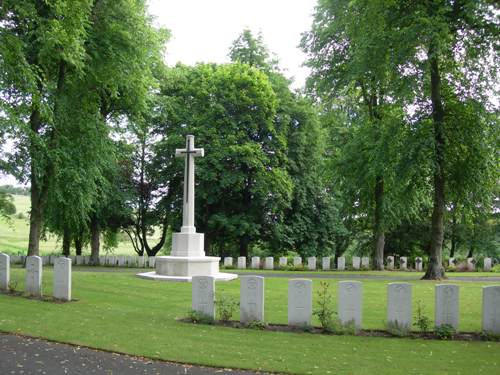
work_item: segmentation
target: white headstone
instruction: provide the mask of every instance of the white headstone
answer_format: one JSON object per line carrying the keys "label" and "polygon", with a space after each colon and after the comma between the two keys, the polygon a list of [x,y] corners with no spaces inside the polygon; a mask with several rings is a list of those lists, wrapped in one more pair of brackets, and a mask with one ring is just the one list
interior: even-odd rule
{"label": "white headstone", "polygon": [[312,281],[304,279],[290,279],[288,283],[288,325],[293,326],[311,326],[312,310]]}
{"label": "white headstone", "polygon": [[411,329],[412,323],[412,286],[407,283],[390,283],[387,290],[388,294],[387,323],[408,331]]}
{"label": "white headstone", "polygon": [[308,257],[307,260],[307,269],[311,271],[315,271],[316,269],[316,257]]}
{"label": "white headstone", "polygon": [[50,255],[49,258],[49,263],[50,265],[54,265],[54,263],[57,257],[54,255]]}
{"label": "white headstone", "polygon": [[129,267],[135,267],[136,265],[136,263],[137,257],[133,256],[127,256],[126,259],[126,265]]}
{"label": "white headstone", "polygon": [[417,271],[422,271],[423,269],[423,258],[419,257],[416,257],[415,260],[415,267]]}
{"label": "white headstone", "polygon": [[483,301],[482,330],[485,332],[492,333],[498,335],[500,334],[500,286],[487,286],[483,288]]}
{"label": "white headstone", "polygon": [[440,284],[435,286],[435,326],[439,327],[443,325],[451,325],[456,330],[458,330],[459,322],[459,285],[444,284]]}
{"label": "white headstone", "polygon": [[126,264],[126,260],[125,256],[118,256],[117,262],[119,267],[124,267]]}
{"label": "white headstone", "polygon": [[406,270],[408,269],[407,264],[407,257],[400,257],[400,269],[402,270]]}
{"label": "white headstone", "polygon": [[26,262],[26,273],[25,290],[28,295],[40,297],[42,294],[42,261],[41,257],[37,256],[28,256]]}
{"label": "white headstone", "polygon": [[330,267],[331,258],[329,257],[323,257],[322,260],[322,269],[326,271],[326,270],[330,270],[331,265]]}
{"label": "white headstone", "polygon": [[353,269],[358,270],[360,269],[360,264],[361,260],[360,257],[352,257],[352,261]]}
{"label": "white headstone", "polygon": [[452,256],[450,259],[449,257],[448,264],[450,267],[451,267],[455,265],[455,260]]}
{"label": "white headstone", "polygon": [[71,260],[73,265],[77,264],[76,263],[76,256],[72,255],[69,257]]}
{"label": "white headstone", "polygon": [[293,260],[293,265],[294,267],[298,267],[302,265],[302,258],[300,257],[294,257]]}
{"label": "white headstone", "polygon": [[10,258],[10,263],[13,264],[20,264],[22,263],[21,258],[21,256],[11,255]]}
{"label": "white headstone", "polygon": [[266,257],[264,263],[264,269],[271,270],[275,269],[274,268],[274,258],[272,257]]}
{"label": "white headstone", "polygon": [[148,262],[149,268],[155,268],[156,261],[156,257],[154,256],[150,257],[148,257]]}
{"label": "white headstone", "polygon": [[251,258],[251,268],[254,269],[259,269],[260,267],[260,257],[256,256],[255,256]]}
{"label": "white headstone", "polygon": [[192,310],[199,312],[210,317],[215,318],[215,277],[211,276],[192,276]]}
{"label": "white headstone", "polygon": [[72,277],[71,274],[72,270],[71,263],[71,259],[62,257],[56,259],[54,266],[53,293],[54,298],[67,301],[71,301],[71,281]]}
{"label": "white headstone", "polygon": [[84,261],[84,265],[90,265],[90,258],[92,257],[88,256],[85,256],[83,257]]}
{"label": "white headstone", "polygon": [[362,286],[361,282],[355,281],[342,281],[338,283],[338,317],[342,325],[346,325],[353,322],[356,328],[360,330],[362,323]]}
{"label": "white headstone", "polygon": [[288,262],[288,258],[286,257],[280,257],[279,260],[279,266],[282,267],[286,267]]}
{"label": "white headstone", "polygon": [[486,272],[490,272],[492,267],[492,259],[488,257],[485,257],[484,260],[484,265],[483,270]]}
{"label": "white headstone", "polygon": [[264,278],[257,276],[242,276],[240,279],[240,321],[244,323],[252,321],[264,321]]}
{"label": "white headstone", "polygon": [[345,257],[338,257],[337,260],[337,270],[340,271],[344,271],[345,269]]}
{"label": "white headstone", "polygon": [[50,257],[48,256],[44,256],[40,257],[42,258],[42,265],[45,266],[49,265],[50,259]]}
{"label": "white headstone", "polygon": [[394,257],[392,256],[388,256],[387,259],[387,269],[392,270],[394,269]]}
{"label": "white headstone", "polygon": [[369,257],[362,257],[361,260],[361,267],[365,269],[369,269]]}
{"label": "white headstone", "polygon": [[107,264],[107,256],[99,256],[99,264],[102,266]]}
{"label": "white headstone", "polygon": [[83,265],[84,263],[84,257],[80,255],[77,255],[76,258],[76,265]]}
{"label": "white headstone", "polygon": [[224,260],[224,266],[227,267],[232,267],[233,265],[233,258],[231,257],[225,257]]}
{"label": "white headstone", "polygon": [[137,259],[137,266],[140,268],[144,268],[145,262],[145,257],[143,256],[138,256]]}
{"label": "white headstone", "polygon": [[10,281],[10,257],[6,254],[0,253],[0,290],[8,290]]}
{"label": "white headstone", "polygon": [[237,262],[238,260],[237,267],[239,269],[246,269],[246,257],[238,257],[238,258]]}
{"label": "white headstone", "polygon": [[475,265],[474,258],[470,257],[472,258],[467,258],[467,269],[470,271],[474,271],[475,269]]}

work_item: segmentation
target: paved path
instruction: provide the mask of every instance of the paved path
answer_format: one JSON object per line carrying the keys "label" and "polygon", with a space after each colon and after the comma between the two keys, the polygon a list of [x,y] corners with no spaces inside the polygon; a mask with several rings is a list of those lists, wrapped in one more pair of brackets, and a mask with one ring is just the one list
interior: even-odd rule
{"label": "paved path", "polygon": [[56,343],[28,337],[0,333],[0,374],[4,375],[13,374],[22,374],[26,375],[37,374],[55,375],[70,374],[137,375],[137,374],[150,375],[209,375],[213,374],[224,375],[255,375],[255,372],[235,371],[227,369],[218,369],[178,364],[152,360],[85,348],[66,344]]}

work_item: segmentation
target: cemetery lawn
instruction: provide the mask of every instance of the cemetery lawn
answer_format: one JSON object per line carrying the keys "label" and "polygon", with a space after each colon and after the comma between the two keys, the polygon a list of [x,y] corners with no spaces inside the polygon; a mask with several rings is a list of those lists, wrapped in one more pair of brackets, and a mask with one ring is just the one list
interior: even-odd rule
{"label": "cemetery lawn", "polygon": [[[414,339],[319,335],[305,333],[275,332],[190,324],[177,321],[187,315],[191,301],[191,284],[158,282],[135,278],[136,270],[131,269],[124,272],[93,272],[88,268],[82,273],[75,266],[73,274],[73,297],[79,301],[63,304],[58,304],[0,294],[0,331],[17,333],[113,351],[178,362],[230,368],[239,368],[305,374],[500,374],[500,343],[488,342],[438,341]],[[384,328],[387,280],[364,280],[363,285],[363,329]],[[481,286],[495,284],[484,282],[451,282],[460,285],[460,325],[462,331],[479,331],[481,322]],[[266,322],[287,323],[287,279],[270,277],[265,280],[266,297],[265,304]],[[420,299],[428,317],[433,317],[434,282],[412,280],[414,308]],[[239,280],[216,284],[217,293],[237,297],[239,293]],[[19,291],[24,288],[24,270],[14,267],[11,276]],[[50,296],[52,291],[52,269],[44,268],[44,294]],[[335,295],[338,280],[330,280]],[[318,290],[320,280],[314,279],[314,290]]]}

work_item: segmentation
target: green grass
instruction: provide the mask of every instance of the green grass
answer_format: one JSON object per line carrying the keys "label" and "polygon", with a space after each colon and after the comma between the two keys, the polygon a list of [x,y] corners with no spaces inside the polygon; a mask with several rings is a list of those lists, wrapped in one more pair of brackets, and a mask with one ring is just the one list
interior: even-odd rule
{"label": "green grass", "polygon": [[[17,213],[11,219],[10,224],[0,218],[0,252],[12,254],[26,254],[28,246],[29,230],[29,220],[30,200],[29,196],[14,195],[14,202],[16,206]],[[48,234],[46,239],[40,242],[40,251],[41,255],[58,254],[61,252],[62,243],[58,241],[56,236]],[[115,254],[126,255],[136,255],[130,242],[125,234],[121,234],[118,246],[114,251]],[[153,237],[150,242],[156,244],[157,238]],[[84,250],[84,254],[91,254],[88,248]],[[18,215],[20,213],[24,214],[24,218],[19,218]]]}
{"label": "green grass", "polygon": [[[224,367],[311,374],[500,374],[500,343],[484,342],[435,341],[415,339],[314,335],[310,334],[246,330],[214,326],[194,325],[180,322],[176,319],[186,316],[191,300],[191,285],[186,283],[172,283],[156,282],[135,278],[133,269],[126,272],[73,272],[73,295],[79,301],[66,304],[55,304],[22,298],[0,295],[0,330],[48,338],[54,340],[167,360]],[[387,281],[368,281],[363,281],[363,328],[384,328]],[[480,330],[481,287],[492,283],[455,282],[460,285],[461,331]],[[287,323],[287,279],[268,277],[266,281],[266,322]],[[433,317],[434,282],[414,281],[413,301],[422,300],[429,316]],[[216,284],[217,292],[238,297],[239,281]],[[51,295],[52,270],[47,267],[44,271],[44,294]],[[23,287],[24,269],[14,268],[11,274],[19,289]],[[335,293],[337,281],[330,279]],[[319,280],[314,280],[314,288],[319,287]]]}

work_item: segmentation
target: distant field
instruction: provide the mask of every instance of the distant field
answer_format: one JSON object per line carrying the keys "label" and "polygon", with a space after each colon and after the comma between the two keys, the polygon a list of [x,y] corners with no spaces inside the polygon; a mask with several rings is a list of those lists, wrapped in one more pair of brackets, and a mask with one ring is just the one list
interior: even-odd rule
{"label": "distant field", "polygon": [[[7,223],[3,220],[0,220],[0,252],[15,254],[20,253],[24,254],[27,252],[29,232],[29,220],[30,200],[29,196],[14,195],[14,199],[17,211],[16,215],[13,216],[11,223]],[[54,235],[49,235],[46,240],[40,242],[40,250],[42,255],[57,254],[61,252],[61,244]],[[128,240],[122,240],[114,251],[115,254],[133,255],[135,253],[131,244]],[[83,252],[89,254],[90,250],[87,247]],[[24,216],[24,219],[18,216],[21,212]],[[151,240],[156,243],[154,238]]]}

